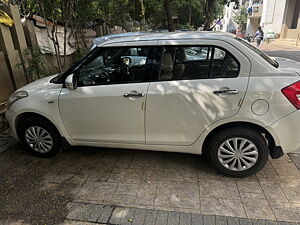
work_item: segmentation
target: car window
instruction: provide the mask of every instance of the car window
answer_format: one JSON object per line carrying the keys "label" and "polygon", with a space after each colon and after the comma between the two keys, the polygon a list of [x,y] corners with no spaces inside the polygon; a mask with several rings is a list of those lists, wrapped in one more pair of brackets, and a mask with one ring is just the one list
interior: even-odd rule
{"label": "car window", "polygon": [[211,73],[211,77],[222,78],[224,78],[237,77],[239,72],[239,66],[240,68],[238,61],[228,52],[223,49],[216,47],[215,46],[213,52],[214,52],[213,56]]}
{"label": "car window", "polygon": [[[149,47],[120,47],[116,48],[103,48],[87,63],[83,66],[77,71],[78,79],[78,85],[81,86],[99,85],[108,84],[125,83],[140,82],[144,82],[150,78],[146,75],[151,75],[152,71],[153,57],[153,50]],[[157,59],[157,65],[159,60]]]}
{"label": "car window", "polygon": [[239,73],[240,66],[238,61],[227,51],[221,48],[213,46],[166,46],[163,50],[161,62],[161,71],[160,80],[164,81],[169,80],[197,79],[214,78],[222,78],[237,77]]}

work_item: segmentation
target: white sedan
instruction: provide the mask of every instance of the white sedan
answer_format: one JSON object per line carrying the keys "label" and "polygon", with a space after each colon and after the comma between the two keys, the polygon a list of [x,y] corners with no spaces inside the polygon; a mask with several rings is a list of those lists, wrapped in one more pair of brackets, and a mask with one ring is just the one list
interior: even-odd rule
{"label": "white sedan", "polygon": [[172,32],[170,33],[140,33],[135,35],[110,38],[105,38],[95,46],[81,61],[64,73],[38,80],[16,91],[10,98],[6,117],[9,122],[13,136],[21,140],[31,152],[40,157],[51,157],[58,153],[64,143],[74,146],[87,146],[167,151],[206,155],[213,166],[225,175],[239,177],[253,175],[265,165],[269,155],[273,158],[279,158],[285,153],[298,150],[300,146],[300,80],[299,73],[300,63],[285,59],[274,60],[244,41],[230,34],[213,32]]}

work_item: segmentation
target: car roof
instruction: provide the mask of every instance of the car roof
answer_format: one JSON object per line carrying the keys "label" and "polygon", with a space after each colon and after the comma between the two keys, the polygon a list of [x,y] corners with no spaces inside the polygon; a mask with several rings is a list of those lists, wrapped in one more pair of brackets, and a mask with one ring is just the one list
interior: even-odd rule
{"label": "car roof", "polygon": [[93,42],[98,46],[104,45],[105,44],[109,44],[123,42],[144,41],[167,40],[174,40],[195,39],[199,38],[204,39],[232,39],[236,36],[235,35],[225,32],[200,31],[181,31],[177,32],[148,32],[140,33],[138,32],[124,33],[121,35],[117,35],[100,37],[97,42]]}

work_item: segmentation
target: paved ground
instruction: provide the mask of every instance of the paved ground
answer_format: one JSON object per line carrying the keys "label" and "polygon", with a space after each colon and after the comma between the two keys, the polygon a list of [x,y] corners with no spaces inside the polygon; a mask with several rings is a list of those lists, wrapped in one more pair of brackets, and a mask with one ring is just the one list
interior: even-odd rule
{"label": "paved ground", "polygon": [[[288,155],[278,160],[270,160],[264,169],[255,176],[242,179],[235,179],[221,176],[213,171],[207,163],[206,159],[193,155],[169,153],[96,148],[71,148],[63,151],[57,157],[50,159],[42,159],[33,157],[25,152],[19,143],[0,154],[0,223],[9,224],[18,222],[22,224],[57,224],[64,223],[66,219],[97,222],[104,204],[108,215],[113,214],[109,210],[117,208],[121,206],[133,208],[200,214],[283,221],[300,222],[300,172]],[[9,137],[1,135],[3,142],[10,142]],[[86,215],[85,210],[91,210]],[[121,218],[127,214],[120,214]]]}
{"label": "paved ground", "polygon": [[[182,224],[246,224],[278,224],[289,224],[300,223],[300,178],[299,154],[287,155],[277,160],[269,160],[265,168],[255,176],[242,179],[235,179],[221,176],[211,169],[205,158],[193,155],[183,154],[98,148],[72,148],[62,151],[57,157],[50,159],[44,159],[36,158],[26,153],[21,145],[17,143],[6,133],[0,133],[0,224],[62,224],[66,225],[117,224],[155,225]],[[266,51],[286,54],[278,46],[268,45]]]}
{"label": "paved ground", "polygon": [[263,43],[260,48],[260,49],[264,51],[269,55],[275,57],[282,57],[292,59],[300,62],[300,48],[284,45],[280,45],[273,43],[267,44]]}

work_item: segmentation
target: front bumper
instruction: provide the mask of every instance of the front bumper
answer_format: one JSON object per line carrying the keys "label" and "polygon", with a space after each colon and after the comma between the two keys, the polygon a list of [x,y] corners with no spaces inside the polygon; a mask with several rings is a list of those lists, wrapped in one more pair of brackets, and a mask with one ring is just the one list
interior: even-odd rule
{"label": "front bumper", "polygon": [[273,136],[275,138],[276,146],[281,146],[282,149],[284,153],[294,152],[300,150],[300,110],[297,110],[274,123],[266,128],[269,130],[272,130]]}
{"label": "front bumper", "polygon": [[7,109],[5,115],[6,118],[9,124],[11,136],[12,136],[17,139],[19,139],[16,131],[15,120],[16,122],[17,113],[16,113],[13,111],[9,109]]}

